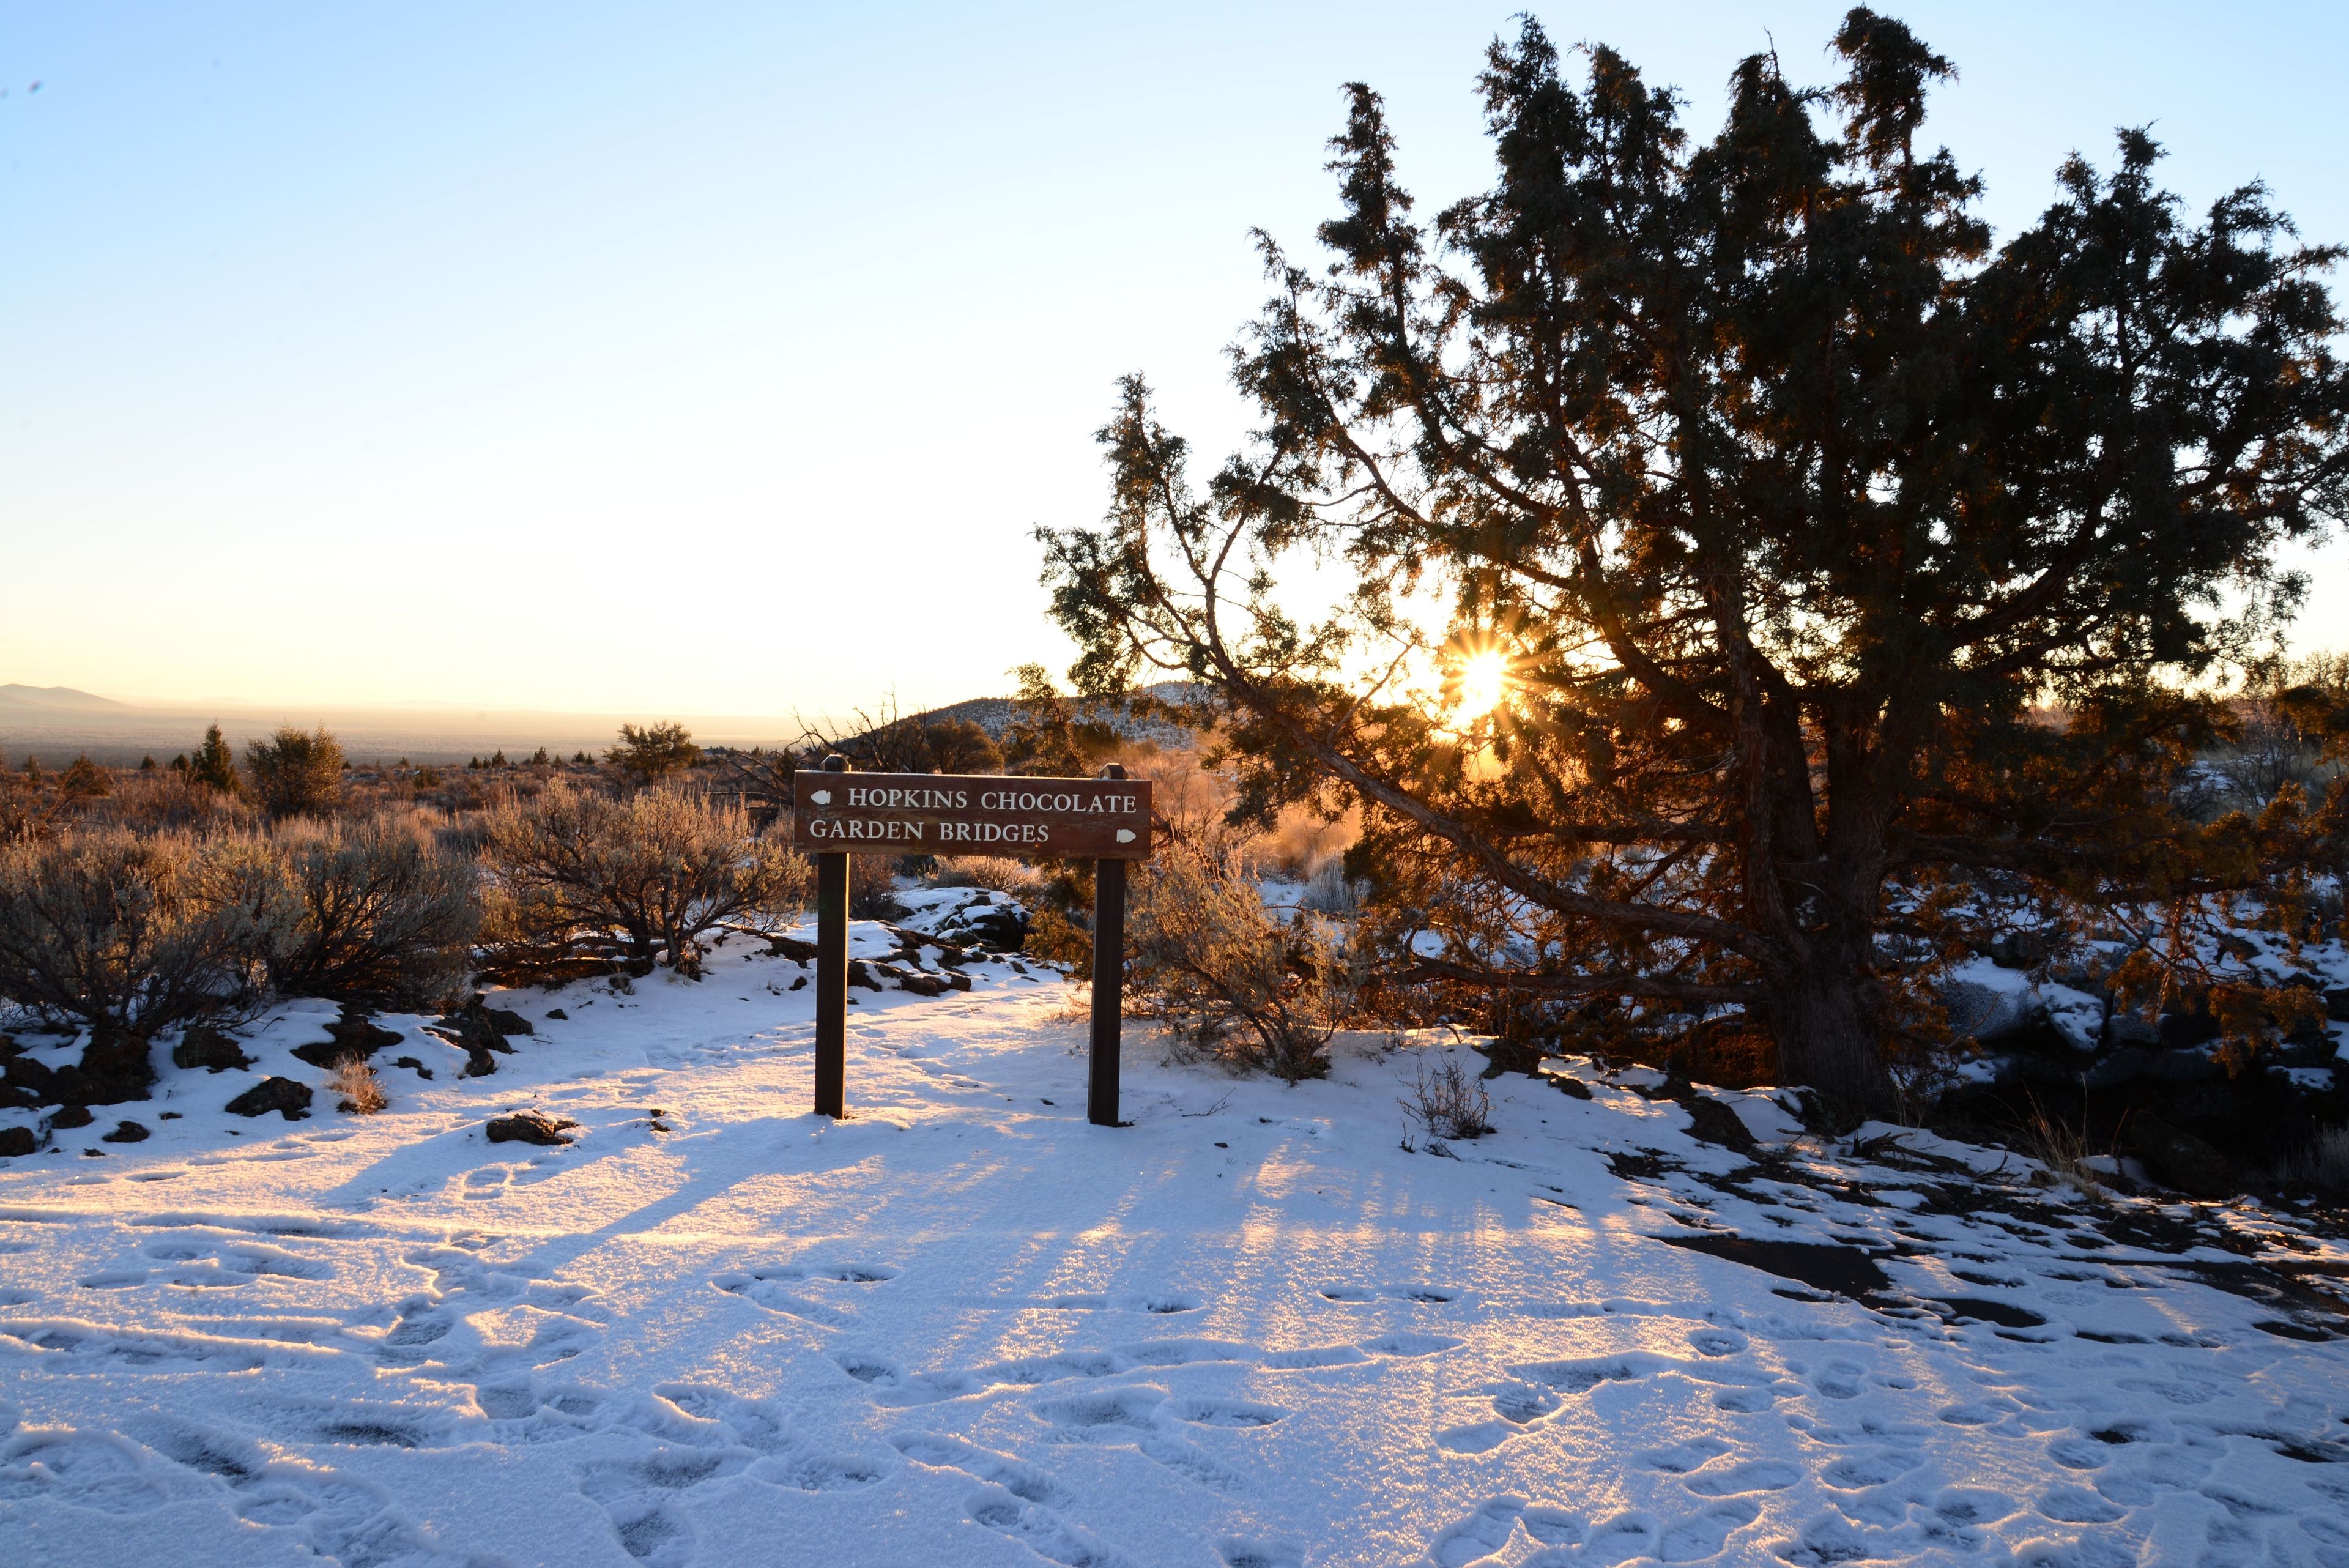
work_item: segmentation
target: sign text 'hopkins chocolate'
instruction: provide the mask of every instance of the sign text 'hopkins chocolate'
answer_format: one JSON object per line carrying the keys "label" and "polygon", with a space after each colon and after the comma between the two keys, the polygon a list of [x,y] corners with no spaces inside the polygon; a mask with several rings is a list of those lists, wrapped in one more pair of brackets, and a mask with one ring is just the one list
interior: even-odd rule
{"label": "sign text 'hopkins chocolate'", "polygon": [[1089,859],[1142,859],[1150,854],[1151,781],[1127,780],[846,773],[802,768],[793,776],[793,844],[804,852],[1039,856]]}

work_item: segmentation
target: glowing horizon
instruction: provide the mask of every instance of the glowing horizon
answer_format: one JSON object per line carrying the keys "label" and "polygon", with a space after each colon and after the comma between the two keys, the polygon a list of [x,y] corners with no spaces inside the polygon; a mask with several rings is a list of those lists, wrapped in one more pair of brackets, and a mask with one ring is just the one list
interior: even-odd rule
{"label": "glowing horizon", "polygon": [[[539,6],[212,15],[158,5],[20,16],[0,36],[0,175],[11,212],[0,322],[12,349],[0,422],[0,682],[63,686],[162,707],[445,708],[607,714],[842,712],[893,691],[907,711],[1009,691],[1015,664],[1066,665],[1028,530],[1100,517],[1108,499],[1093,437],[1123,371],[1143,369],[1205,474],[1247,428],[1221,355],[1266,291],[1247,230],[1262,224],[1305,257],[1333,202],[1322,161],[1350,78],[1387,95],[1402,171],[1424,214],[1482,186],[1490,164],[1473,86],[1484,45],[1523,5],[1480,7],[1350,6],[979,16],[943,7],[885,15],[718,5],[660,16]],[[2160,177],[2198,210],[2240,181],[2263,176],[2311,242],[2349,241],[2349,193],[2329,166],[2349,115],[2331,84],[2349,15],[2311,5],[2223,17],[2189,6],[1969,6],[1897,8],[1961,68],[1926,130],[1989,182],[1983,213],[2003,235],[2036,215],[2067,152],[2109,163],[2113,126],[2151,123],[2173,153]],[[1709,130],[1736,57],[1774,45],[1809,80],[1845,1],[1619,8],[1537,5],[1555,37],[1613,42]],[[2349,544],[2293,554],[2314,582],[2298,647],[2349,642]]]}

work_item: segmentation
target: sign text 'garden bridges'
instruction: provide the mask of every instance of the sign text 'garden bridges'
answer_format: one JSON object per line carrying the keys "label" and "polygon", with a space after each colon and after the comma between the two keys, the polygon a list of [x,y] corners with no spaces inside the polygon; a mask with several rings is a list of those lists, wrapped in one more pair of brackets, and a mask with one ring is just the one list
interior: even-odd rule
{"label": "sign text 'garden bridges'", "polygon": [[793,844],[809,854],[864,853],[1044,857],[1094,860],[1146,858],[1150,851],[1151,784],[1148,780],[840,773],[802,768],[793,778]]}

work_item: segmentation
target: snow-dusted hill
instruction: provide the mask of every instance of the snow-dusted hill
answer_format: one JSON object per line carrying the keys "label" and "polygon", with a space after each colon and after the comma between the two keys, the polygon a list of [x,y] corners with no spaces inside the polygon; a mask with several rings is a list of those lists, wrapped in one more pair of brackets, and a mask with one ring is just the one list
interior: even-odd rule
{"label": "snow-dusted hill", "polygon": [[[1589,1099],[1552,1079],[1495,1078],[1495,1137],[1408,1153],[1398,1104],[1414,1054],[1347,1048],[1331,1080],[1293,1087],[1165,1066],[1132,1041],[1123,1130],[1084,1123],[1080,1023],[1058,979],[990,964],[945,996],[854,992],[847,1123],[810,1116],[810,994],[795,961],[733,944],[706,981],[492,996],[539,1023],[492,1078],[455,1079],[462,1057],[403,1020],[384,1114],[246,1120],[220,1107],[264,1072],[320,1080],[290,1049],[321,1036],[332,1010],[289,1008],[253,1033],[254,1073],[165,1070],[138,1144],[101,1144],[111,1117],[0,1168],[0,1562],[45,1564],[351,1563],[1221,1565],[1717,1563],[2349,1563],[2349,1346],[2324,1284],[2349,1255],[2256,1210],[2085,1208],[1974,1151],[1925,1138],[1764,1147],[1761,1163],[1692,1135],[1689,1111],[1579,1067]],[[577,1120],[578,1142],[559,1149],[485,1141],[483,1118],[527,1106]],[[1797,1128],[1769,1098],[1726,1096],[1744,1127],[1783,1141]]]}

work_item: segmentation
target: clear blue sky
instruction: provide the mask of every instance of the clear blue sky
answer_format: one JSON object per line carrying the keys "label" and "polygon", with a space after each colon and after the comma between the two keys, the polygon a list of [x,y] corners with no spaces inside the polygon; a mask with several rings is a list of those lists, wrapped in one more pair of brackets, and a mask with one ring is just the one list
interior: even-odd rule
{"label": "clear blue sky", "polygon": [[[1367,78],[1389,98],[1407,177],[1427,211],[1480,183],[1487,157],[1471,88],[1483,47],[1520,5],[1355,4],[1007,8],[670,5],[0,5],[0,679],[166,699],[456,702],[706,713],[838,709],[893,687],[910,707],[1003,688],[1009,665],[1067,653],[1045,620],[1030,526],[1093,520],[1105,498],[1092,432],[1121,371],[1145,369],[1205,455],[1218,456],[1241,426],[1219,354],[1264,294],[1245,232],[1259,223],[1301,245],[1330,206],[1322,141],[1340,121],[1340,83]],[[2194,203],[2258,175],[2315,239],[2348,239],[2349,10],[2336,5],[2042,4],[1891,5],[1961,68],[1929,130],[1989,180],[1988,216],[2006,234],[2045,203],[2055,162],[2075,147],[2107,161],[2115,125],[2147,122],[2173,151],[2166,179]],[[1710,130],[1733,60],[1774,41],[1792,70],[1824,80],[1836,4],[1535,5],[1560,40],[1605,39],[1688,95],[1692,127]],[[2349,645],[2349,545],[2309,558],[2320,582],[2301,640]]]}

